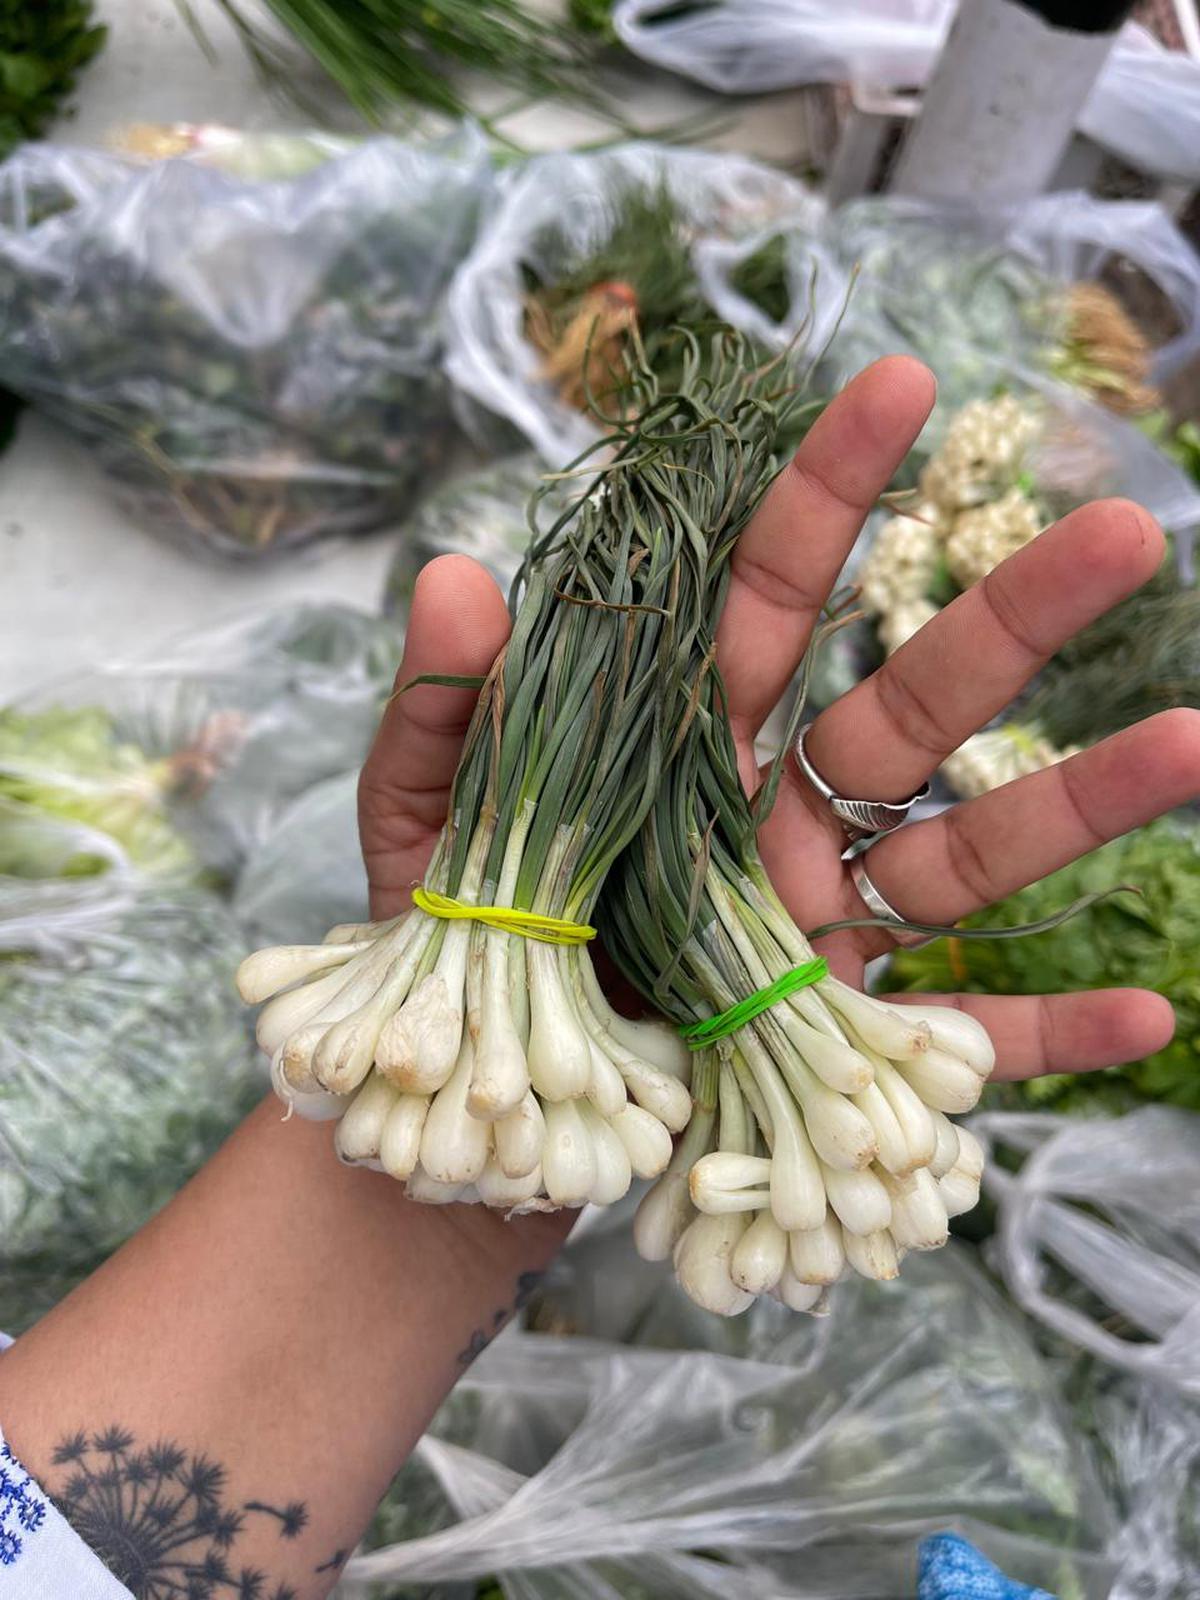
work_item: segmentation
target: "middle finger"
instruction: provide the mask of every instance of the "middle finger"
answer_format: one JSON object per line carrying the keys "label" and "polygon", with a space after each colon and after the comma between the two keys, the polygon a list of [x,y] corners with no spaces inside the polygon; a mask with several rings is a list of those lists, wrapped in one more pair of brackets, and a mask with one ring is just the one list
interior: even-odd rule
{"label": "middle finger", "polygon": [[[1200,789],[1200,712],[1181,708],[1156,715],[1075,756],[887,836],[868,851],[866,861],[872,883],[899,915],[914,922],[947,925],[1024,887],[1107,842],[1195,798]],[[869,929],[866,946],[873,953],[892,947],[890,934]]]}

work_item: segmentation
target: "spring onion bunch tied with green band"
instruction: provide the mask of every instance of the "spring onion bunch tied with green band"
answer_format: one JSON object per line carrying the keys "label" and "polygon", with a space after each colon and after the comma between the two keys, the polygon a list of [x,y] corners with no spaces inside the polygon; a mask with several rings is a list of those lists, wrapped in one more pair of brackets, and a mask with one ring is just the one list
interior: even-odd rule
{"label": "spring onion bunch tied with green band", "polygon": [[[849,1269],[871,1278],[893,1278],[906,1250],[936,1248],[947,1240],[949,1219],[976,1204],[983,1162],[979,1144],[951,1118],[974,1108],[995,1058],[984,1028],[958,1010],[934,1006],[893,1008],[836,979],[794,922],[769,883],[755,840],[782,774],[782,754],[753,802],[743,789],[712,643],[729,580],[730,543],[716,533],[708,541],[703,627],[694,630],[691,662],[677,681],[676,749],[647,822],[607,883],[598,914],[620,970],[677,1023],[696,1052],[691,1080],[694,1111],[664,1175],[643,1201],[634,1227],[638,1248],[650,1260],[673,1256],[679,1283],[698,1304],[721,1314],[737,1314],[766,1292],[797,1310],[820,1310],[828,1286]],[[677,491],[686,511],[700,486],[690,481]],[[802,693],[782,748],[789,750],[803,706]]]}
{"label": "spring onion bunch tied with green band", "polygon": [[279,1095],[304,1116],[337,1118],[336,1145],[342,1159],[381,1166],[423,1201],[476,1200],[508,1210],[613,1202],[628,1189],[632,1176],[655,1177],[668,1166],[674,1136],[690,1121],[689,1051],[670,1027],[620,1018],[605,1000],[588,954],[593,914],[608,871],[644,823],[677,745],[691,664],[707,647],[711,551],[733,545],[774,473],[768,374],[743,373],[740,345],[720,337],[710,351],[689,340],[679,392],[663,393],[644,362],[637,367],[638,419],[616,429],[604,465],[532,548],[514,591],[513,633],[482,688],[456,777],[446,823],[411,912],[382,924],[334,929],[322,945],[261,950],[241,966],[238,983],[247,1002],[266,1001],[257,1028]]}

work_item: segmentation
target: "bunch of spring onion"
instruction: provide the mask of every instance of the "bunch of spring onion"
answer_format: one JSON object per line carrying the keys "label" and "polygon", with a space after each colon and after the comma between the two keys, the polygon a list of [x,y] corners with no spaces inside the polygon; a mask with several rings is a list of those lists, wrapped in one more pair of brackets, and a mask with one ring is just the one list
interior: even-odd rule
{"label": "bunch of spring onion", "polygon": [[[303,1116],[336,1119],[335,1146],[343,1160],[375,1166],[404,1181],[411,1197],[430,1202],[475,1199],[507,1211],[614,1202],[636,1176],[656,1177],[672,1157],[672,1137],[690,1121],[689,1054],[673,1031],[660,1022],[631,1022],[615,1014],[601,991],[585,941],[590,917],[611,866],[645,821],[675,747],[693,661],[707,649],[712,554],[730,549],[773,475],[773,410],[760,396],[771,375],[732,378],[740,345],[723,354],[720,338],[710,358],[692,342],[681,392],[663,394],[644,362],[636,374],[638,420],[617,429],[604,467],[531,550],[515,592],[512,636],[483,685],[455,779],[447,818],[413,910],[383,923],[333,929],[322,944],[260,950],[241,966],[238,985],[247,1002],[266,1001],[256,1027],[279,1096]],[[571,926],[545,941],[535,920],[523,934],[510,925],[513,910]],[[463,911],[500,908],[491,923]],[[711,363],[725,376],[711,384],[703,375]]]}
{"label": "bunch of spring onion", "polygon": [[[619,969],[679,1025],[716,1037],[696,1050],[691,1082],[694,1109],[666,1172],[642,1202],[634,1228],[638,1247],[649,1260],[673,1257],[679,1283],[700,1306],[734,1315],[766,1292],[798,1310],[820,1309],[827,1288],[848,1269],[873,1278],[893,1277],[906,1250],[936,1248],[947,1240],[949,1219],[976,1204],[982,1165],[980,1146],[952,1117],[973,1109],[993,1064],[994,1051],[982,1026],[959,1011],[935,1006],[893,1008],[832,977],[774,892],[757,851],[756,831],[770,807],[803,705],[800,696],[781,752],[754,802],[743,789],[712,644],[729,581],[730,543],[714,528],[706,539],[705,583],[693,598],[701,614],[676,619],[693,641],[687,669],[675,682],[676,747],[639,838],[622,856],[600,900],[606,939]],[[704,476],[672,480],[681,513],[704,530]],[[732,411],[726,396],[747,382],[734,366],[717,375],[708,403]],[[669,492],[663,465],[642,468],[648,485]],[[788,975],[804,973],[811,981],[788,992]],[[775,1000],[749,1017],[745,1000]]]}

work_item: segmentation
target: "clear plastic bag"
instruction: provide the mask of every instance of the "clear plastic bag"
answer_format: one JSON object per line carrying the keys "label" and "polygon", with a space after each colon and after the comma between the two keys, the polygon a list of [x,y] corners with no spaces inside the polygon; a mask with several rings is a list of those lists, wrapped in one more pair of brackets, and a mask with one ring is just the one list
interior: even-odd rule
{"label": "clear plastic bag", "polygon": [[996,1262],[1013,1297],[1032,1317],[1070,1343],[1122,1369],[1200,1400],[1200,1115],[1176,1108],[1149,1105],[1116,1119],[1076,1120],[1045,1115],[994,1112],[977,1116],[971,1124],[986,1142],[1025,1157],[1016,1174],[992,1160],[985,1169],[985,1187],[997,1203]]}
{"label": "clear plastic bag", "polygon": [[[543,468],[534,452],[525,452],[453,479],[428,498],[401,527],[385,583],[384,608],[389,614],[406,612],[418,573],[428,561],[443,554],[464,554],[484,565],[506,594],[531,539],[529,512],[531,495],[538,488]],[[539,508],[538,526],[545,526],[572,499],[569,485],[547,493]]]}
{"label": "clear plastic bag", "polygon": [[[679,4],[677,0],[619,0],[612,22],[619,38],[633,54],[727,94],[763,93],[818,82],[863,83],[910,89],[924,84],[938,56],[955,9],[954,0],[873,0],[847,7],[832,0],[721,0]],[[1136,24],[1126,23],[1081,114],[1080,128],[1136,166],[1178,181],[1194,181],[1200,174],[1200,63],[1190,56],[1169,52]]]}
{"label": "clear plastic bag", "polygon": [[[550,467],[560,467],[583,452],[603,429],[594,420],[567,405],[542,374],[540,356],[526,335],[523,266],[533,264],[544,277],[586,261],[611,234],[614,198],[632,186],[651,192],[663,184],[699,238],[749,236],[784,218],[816,237],[822,224],[824,206],[803,184],[741,156],[634,143],[591,154],[552,154],[533,159],[510,178],[493,215],[454,279],[449,296],[446,369],[460,392],[491,417],[503,418],[532,444]],[[840,306],[842,295],[828,273],[817,285],[817,294]],[[487,425],[468,406],[465,419],[472,431],[486,434]]]}
{"label": "clear plastic bag", "polygon": [[135,516],[187,545],[248,557],[325,534],[357,532],[381,524],[401,510],[449,437],[451,408],[440,368],[442,302],[452,271],[465,254],[492,189],[483,136],[467,127],[437,144],[375,139],[293,178],[256,182],[187,158],[146,164],[96,152],[29,144],[0,168],[0,381],[68,426],[91,445]]}
{"label": "clear plastic bag", "polygon": [[846,203],[830,220],[830,242],[845,271],[855,266],[859,273],[842,326],[843,343],[873,334],[875,345],[908,350],[936,363],[939,352],[977,349],[1027,364],[1050,352],[1061,331],[1061,313],[1052,302],[1066,284],[1098,279],[1108,269],[1131,265],[1146,275],[1166,302],[1177,328],[1155,351],[1152,376],[1161,380],[1200,353],[1200,258],[1169,215],[1156,202],[1102,200],[1081,192],[1049,194],[987,215],[898,197],[870,198]]}
{"label": "clear plastic bag", "polygon": [[715,4],[678,5],[677,0],[619,0],[612,21],[618,36],[632,53],[720,92],[736,95],[769,92],[815,82],[865,81],[900,87],[922,84],[939,50],[953,10],[952,0],[874,0],[848,7],[825,0],[720,0]]}
{"label": "clear plastic bag", "polygon": [[450,1408],[418,1450],[418,1468],[436,1475],[454,1522],[435,1531],[352,1559],[338,1593],[345,1597],[451,1592],[460,1581],[498,1574],[508,1595],[533,1600],[741,1596],[751,1600],[889,1597],[913,1593],[916,1544],[930,1530],[956,1527],[1015,1577],[1076,1598],[1107,1594],[1108,1566],[1100,1553],[1111,1532],[1106,1503],[1059,1410],[1051,1378],[1019,1321],[959,1248],[912,1260],[894,1284],[842,1284],[826,1320],[800,1319],[766,1300],[730,1324],[689,1309],[659,1269],[644,1269],[641,1294],[627,1291],[632,1243],[617,1233],[596,1235],[576,1275],[581,1294],[550,1282],[542,1306],[588,1332],[588,1307],[604,1308],[596,1326],[657,1348],[627,1348],[603,1340],[516,1333],[499,1339],[463,1379]]}
{"label": "clear plastic bag", "polygon": [[[938,403],[909,461],[914,468],[940,447],[950,420],[968,403],[1010,393],[1040,419],[1026,462],[1036,492],[1048,512],[1056,516],[1095,497],[1118,494],[1141,503],[1170,531],[1180,536],[1179,551],[1183,571],[1189,572],[1189,533],[1200,525],[1200,486],[1127,417],[1117,415],[1028,359],[1022,362],[1019,338],[1015,333],[1009,350],[970,343],[949,333],[942,340],[932,336],[933,319],[920,321],[921,333],[908,341],[898,331],[893,313],[880,314],[878,301],[851,310],[823,365],[823,386],[837,388],[869,362],[885,354],[906,351],[927,362],[938,378]],[[870,544],[869,534],[859,545],[860,555]],[[910,471],[907,487],[916,480]]]}
{"label": "clear plastic bag", "polygon": [[[338,606],[301,606],[270,614],[248,616],[189,635],[153,660],[111,664],[85,677],[47,686],[23,700],[21,709],[38,714],[59,707],[93,707],[110,718],[116,737],[162,767],[162,803],[169,822],[186,841],[199,866],[233,883],[250,854],[268,840],[287,809],[314,786],[359,767],[368,750],[399,659],[403,632],[396,623]],[[0,785],[4,774],[4,751],[0,746]],[[69,765],[64,780],[74,781]]]}
{"label": "clear plastic bag", "polygon": [[[771,352],[802,342],[814,362],[830,341],[850,299],[850,278],[823,239],[816,235],[809,220],[799,226],[787,221],[781,226],[769,225],[745,238],[706,237],[696,241],[695,262],[701,289],[717,315]],[[738,268],[774,244],[781,248],[788,305],[783,316],[776,320],[738,288]]]}
{"label": "clear plastic bag", "polygon": [[240,958],[266,938],[322,937],[329,924],[366,915],[366,882],[357,839],[355,787],[400,652],[397,626],[338,607],[303,607],[202,631],[154,662],[111,666],[82,680],[47,688],[0,718],[0,1326],[14,1332],[59,1298],[174,1194],[267,1089],[265,1067],[233,979]]}
{"label": "clear plastic bag", "polygon": [[284,811],[264,841],[250,852],[232,893],[231,908],[252,949],[278,943],[319,943],[331,925],[368,921],[368,885],[359,841],[357,803],[358,768],[314,784]]}
{"label": "clear plastic bag", "polygon": [[1124,1378],[1106,1384],[1095,1367],[1071,1381],[1078,1398],[1073,1409],[1083,1435],[1093,1450],[1102,1482],[1117,1511],[1121,1523],[1110,1543],[1109,1554],[1117,1570],[1109,1600],[1189,1600],[1200,1591],[1200,1406],[1155,1383]]}
{"label": "clear plastic bag", "polygon": [[[143,879],[123,881],[124,901],[96,906],[88,879],[75,884],[86,920],[86,939],[54,953],[31,949],[10,921],[5,895],[0,889],[0,947],[20,958],[0,962],[0,1325],[15,1334],[55,1303],[169,1199],[214,1150],[266,1089],[265,1077],[232,976],[248,948],[226,906],[205,890],[167,890]],[[59,916],[69,913],[70,880],[62,881]]]}

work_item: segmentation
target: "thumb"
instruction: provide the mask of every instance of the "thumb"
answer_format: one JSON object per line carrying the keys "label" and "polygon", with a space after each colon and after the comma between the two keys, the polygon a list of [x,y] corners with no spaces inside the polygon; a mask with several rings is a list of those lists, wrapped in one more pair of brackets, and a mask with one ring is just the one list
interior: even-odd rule
{"label": "thumb", "polygon": [[359,818],[364,856],[374,891],[392,900],[401,883],[406,884],[425,867],[417,852],[427,850],[444,819],[463,739],[477,700],[477,691],[429,685],[404,686],[425,675],[484,676],[507,640],[510,624],[507,606],[496,583],[480,565],[465,556],[449,555],[435,559],[422,570],[415,585],[402,660],[395,681],[396,692],[390,700],[359,780]]}

